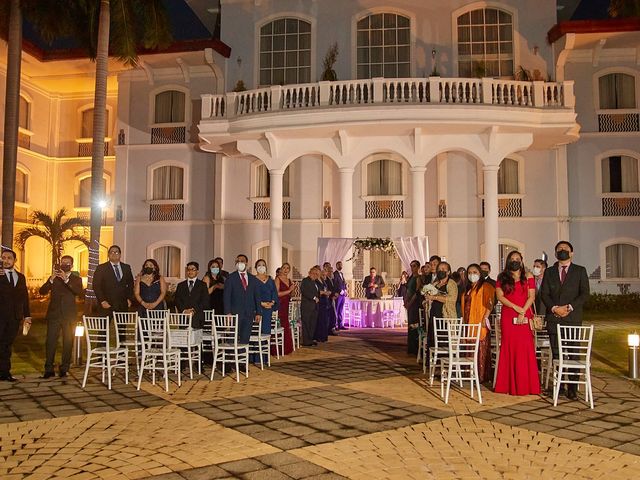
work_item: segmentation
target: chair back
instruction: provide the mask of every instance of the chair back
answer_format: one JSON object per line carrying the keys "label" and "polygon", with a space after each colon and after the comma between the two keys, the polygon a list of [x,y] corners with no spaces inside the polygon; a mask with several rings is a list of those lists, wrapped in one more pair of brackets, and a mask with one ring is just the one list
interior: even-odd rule
{"label": "chair back", "polygon": [[390,322],[394,325],[395,325],[396,319],[396,312],[393,310],[384,310],[382,313],[382,318],[383,326],[385,322]]}
{"label": "chair back", "polygon": [[450,348],[449,353],[450,358],[454,358],[459,359],[464,357],[468,359],[472,357],[477,364],[478,349],[481,330],[482,325],[477,323],[471,324],[462,324],[457,325],[454,321],[448,324],[449,334],[449,344]]}
{"label": "chair back", "polygon": [[557,325],[560,362],[572,361],[586,364],[590,364],[590,360],[594,326],[567,326]]}
{"label": "chair back", "polygon": [[138,312],[114,312],[114,321],[116,337],[116,343],[118,348],[122,345],[135,345],[138,339],[138,330],[137,326],[138,316]]}
{"label": "chair back", "polygon": [[214,315],[214,333],[218,345],[229,345],[238,346],[238,314],[233,315]]}
{"label": "chair back", "polygon": [[[254,337],[261,337],[262,335],[262,330],[261,332],[262,324],[262,318],[261,318],[258,323],[252,323],[251,336]],[[268,334],[264,336],[268,337]]]}
{"label": "chair back", "polygon": [[215,313],[213,309],[209,309],[211,310],[205,310],[203,311],[204,315],[204,324],[202,329],[203,331],[203,335],[212,335],[213,327],[213,318]]}
{"label": "chair back", "polygon": [[163,310],[151,310],[147,309],[146,312],[147,318],[159,319],[168,318],[169,313],[169,309]]}
{"label": "chair back", "polygon": [[108,354],[110,347],[109,317],[92,317],[84,315],[83,318],[83,322],[87,347],[87,352],[97,348],[104,348]]}
{"label": "chair back", "polygon": [[491,333],[491,343],[495,348],[499,348],[501,344],[501,323],[499,314],[491,314],[490,317],[490,323],[492,328]]}
{"label": "chair back", "polygon": [[146,350],[156,349],[160,349],[164,352],[166,352],[168,348],[167,327],[168,319],[165,317],[161,318],[139,317],[138,322],[143,355]]}
{"label": "chair back", "polygon": [[279,312],[277,311],[273,311],[271,317],[271,328],[274,329],[278,329],[281,327],[281,323],[279,317]]}
{"label": "chair back", "polygon": [[193,337],[192,333],[193,329],[191,324],[192,318],[192,313],[169,313],[168,324],[168,329],[169,347],[189,347],[192,343]]}

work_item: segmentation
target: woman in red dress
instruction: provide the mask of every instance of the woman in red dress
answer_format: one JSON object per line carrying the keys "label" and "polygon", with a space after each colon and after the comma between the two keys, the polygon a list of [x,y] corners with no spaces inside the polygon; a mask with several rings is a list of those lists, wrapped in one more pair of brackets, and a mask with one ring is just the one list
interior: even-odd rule
{"label": "woman in red dress", "polygon": [[497,299],[502,303],[501,320],[501,342],[495,392],[516,395],[531,395],[540,394],[540,384],[534,345],[534,337],[530,321],[532,317],[531,306],[535,299],[535,282],[533,276],[525,271],[522,256],[518,251],[511,251],[505,262],[505,270],[497,277],[496,290]]}
{"label": "woman in red dress", "polygon": [[284,263],[280,269],[280,271],[275,281],[280,304],[279,309],[279,316],[281,327],[284,327],[284,354],[286,355],[293,352],[293,339],[288,316],[290,296],[294,288],[292,282],[288,277],[290,270],[290,266],[288,263]]}

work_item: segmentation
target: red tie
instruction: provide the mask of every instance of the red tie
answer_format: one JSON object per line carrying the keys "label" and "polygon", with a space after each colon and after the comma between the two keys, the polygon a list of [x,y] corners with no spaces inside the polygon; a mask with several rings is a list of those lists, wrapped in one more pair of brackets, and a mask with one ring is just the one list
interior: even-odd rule
{"label": "red tie", "polygon": [[562,284],[563,284],[566,278],[567,272],[567,266],[562,266],[561,268],[560,279]]}
{"label": "red tie", "polygon": [[241,276],[242,285],[245,291],[246,291],[247,287],[247,280],[244,273],[242,273]]}

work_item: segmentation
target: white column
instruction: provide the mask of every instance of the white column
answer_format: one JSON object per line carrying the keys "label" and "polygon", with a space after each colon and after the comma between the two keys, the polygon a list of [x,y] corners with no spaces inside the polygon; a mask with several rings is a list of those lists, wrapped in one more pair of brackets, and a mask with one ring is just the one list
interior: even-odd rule
{"label": "white column", "polygon": [[483,165],[484,189],[484,238],[485,248],[484,259],[490,263],[495,279],[495,274],[500,270],[499,259],[499,249],[498,204],[498,185],[497,178],[499,167],[498,165]]}
{"label": "white column", "polygon": [[[340,237],[345,238],[353,238],[353,178],[354,168],[339,168],[340,176]],[[343,274],[346,280],[352,279],[353,273],[353,261],[343,263]]]}
{"label": "white column", "polygon": [[567,145],[562,145],[555,150],[556,156],[556,177],[557,179],[556,192],[558,231],[558,241],[563,240],[570,241],[569,236],[569,205],[568,182],[567,149]]}
{"label": "white column", "polygon": [[275,270],[282,265],[282,252],[283,200],[283,182],[284,170],[269,170],[270,182],[270,250],[269,266],[271,274],[275,275]]}
{"label": "white column", "polygon": [[412,193],[412,230],[414,236],[425,236],[425,177],[426,167],[411,167]]}

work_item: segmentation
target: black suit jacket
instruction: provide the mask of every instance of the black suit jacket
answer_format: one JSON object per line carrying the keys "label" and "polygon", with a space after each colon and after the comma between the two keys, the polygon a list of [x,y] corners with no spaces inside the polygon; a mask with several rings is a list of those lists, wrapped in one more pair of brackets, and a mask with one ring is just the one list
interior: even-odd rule
{"label": "black suit jacket", "polygon": [[46,315],[47,319],[54,318],[61,318],[68,321],[75,321],[77,316],[76,297],[81,295],[83,290],[82,283],[82,279],[77,275],[71,274],[66,284],[59,276],[54,278],[53,283],[48,280],[42,285],[39,292],[42,296],[51,293],[50,300]]}
{"label": "black suit jacket", "polygon": [[582,321],[583,306],[589,297],[590,293],[590,289],[588,277],[586,269],[582,266],[571,263],[568,269],[564,283],[560,283],[559,268],[557,264],[545,270],[545,272],[540,291],[541,298],[546,307],[546,317],[547,321],[554,321],[558,318],[550,311],[555,306],[561,306],[570,304],[574,310],[561,320],[562,324],[572,324],[579,325]]}
{"label": "black suit jacket", "polygon": [[375,291],[372,293],[370,289],[371,279],[371,275],[367,275],[363,281],[363,287],[365,291],[365,295],[367,299],[377,299],[381,298],[382,294],[381,288],[385,286],[385,283],[381,276],[377,275],[374,279],[373,283],[375,284]]}
{"label": "black suit jacket", "polygon": [[180,313],[187,309],[193,308],[195,311],[192,317],[192,327],[198,329],[204,327],[204,310],[210,309],[210,300],[207,286],[202,280],[194,279],[194,285],[191,292],[189,292],[188,285],[188,280],[184,280],[177,285],[174,299],[177,310]]}
{"label": "black suit jacket", "polygon": [[28,293],[25,276],[19,272],[15,271],[17,275],[17,282],[15,287],[9,283],[6,273],[0,276],[0,322],[7,323],[18,322],[26,317],[31,317],[30,313]]}
{"label": "black suit jacket", "polygon": [[311,315],[317,311],[317,304],[315,299],[319,299],[319,288],[315,281],[308,277],[304,277],[300,284],[301,300],[301,315]]}
{"label": "black suit jacket", "polygon": [[[96,268],[93,278],[93,289],[95,293],[99,309],[102,315],[108,315],[115,311],[128,311],[128,307],[127,300],[135,301],[133,289],[134,281],[130,265],[121,262],[122,277],[119,283],[116,278],[114,269],[110,262],[105,262]],[[111,309],[103,309],[100,304],[105,300],[111,305]]]}
{"label": "black suit jacket", "polygon": [[333,275],[333,281],[336,291],[338,294],[342,294],[343,291],[345,296],[347,291],[347,286],[343,273],[337,270],[336,270]]}

